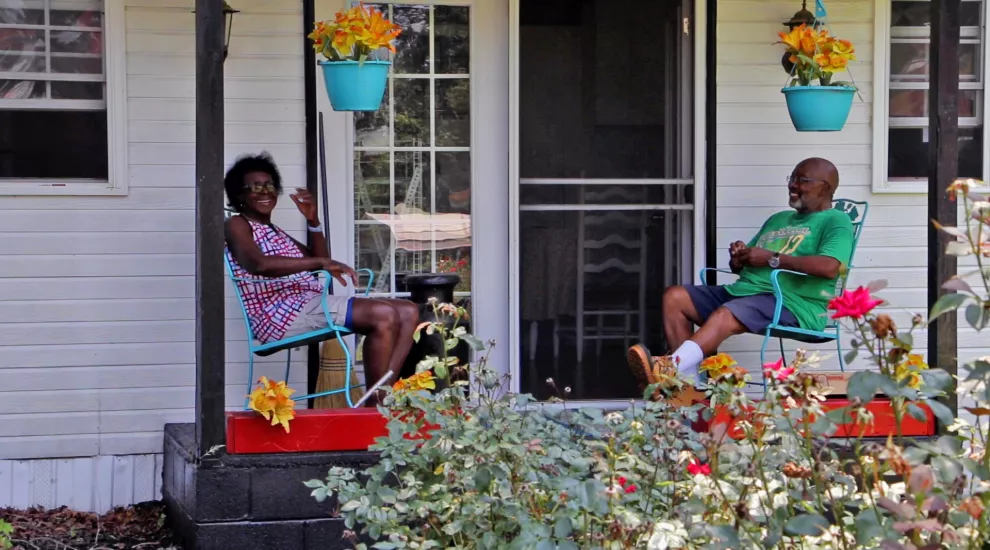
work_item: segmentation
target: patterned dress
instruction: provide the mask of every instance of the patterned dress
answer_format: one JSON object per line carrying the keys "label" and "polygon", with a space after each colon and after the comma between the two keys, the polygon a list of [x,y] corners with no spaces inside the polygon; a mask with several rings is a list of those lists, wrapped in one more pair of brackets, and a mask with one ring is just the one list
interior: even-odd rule
{"label": "patterned dress", "polygon": [[[235,281],[242,296],[254,337],[262,343],[277,341],[283,338],[289,326],[307,303],[322,295],[322,284],[316,276],[306,272],[275,278],[251,274],[239,264],[227,246],[225,251],[235,278],[250,278],[261,282]],[[289,235],[275,226],[249,220],[254,240],[264,255],[300,258],[305,256]]]}

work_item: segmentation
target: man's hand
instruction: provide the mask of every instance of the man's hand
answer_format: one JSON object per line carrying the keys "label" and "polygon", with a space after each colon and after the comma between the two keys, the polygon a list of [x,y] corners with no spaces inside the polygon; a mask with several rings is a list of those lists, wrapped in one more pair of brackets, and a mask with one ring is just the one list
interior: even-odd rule
{"label": "man's hand", "polygon": [[746,250],[747,246],[743,241],[736,241],[731,243],[729,248],[730,258],[729,264],[730,268],[733,272],[738,272],[743,266],[739,258],[741,253]]}
{"label": "man's hand", "polygon": [[290,195],[290,197],[297,207],[300,212],[306,219],[309,224],[315,227],[319,225],[319,221],[317,205],[312,195],[308,190],[301,188],[297,188],[295,193]]}
{"label": "man's hand", "polygon": [[764,267],[768,266],[770,258],[772,258],[775,253],[763,248],[752,248],[747,248],[738,254],[739,260],[743,266],[754,267]]}
{"label": "man's hand", "polygon": [[338,281],[344,286],[348,286],[348,284],[344,277],[345,273],[356,285],[358,281],[358,275],[354,269],[347,265],[330,259],[326,259],[323,265],[323,269],[327,271]]}

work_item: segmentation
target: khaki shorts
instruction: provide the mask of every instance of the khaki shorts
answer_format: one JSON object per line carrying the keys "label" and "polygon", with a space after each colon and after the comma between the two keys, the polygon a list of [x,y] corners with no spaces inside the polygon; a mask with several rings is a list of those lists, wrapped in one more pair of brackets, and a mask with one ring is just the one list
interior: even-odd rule
{"label": "khaki shorts", "polygon": [[[288,327],[283,338],[289,338],[329,327],[322,305],[322,296],[313,299],[306,304]],[[350,329],[352,325],[351,315],[352,311],[352,297],[346,296],[338,296],[328,295],[327,300],[327,305],[331,318],[335,325]]]}

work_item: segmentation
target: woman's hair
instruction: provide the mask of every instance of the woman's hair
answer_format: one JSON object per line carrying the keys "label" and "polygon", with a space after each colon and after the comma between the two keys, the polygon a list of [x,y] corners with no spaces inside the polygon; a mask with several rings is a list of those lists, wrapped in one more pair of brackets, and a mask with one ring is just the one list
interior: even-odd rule
{"label": "woman's hair", "polygon": [[230,207],[239,213],[243,205],[240,199],[245,191],[245,177],[251,172],[264,172],[270,176],[279,196],[282,192],[281,176],[270,153],[262,152],[256,155],[247,155],[239,157],[226,173],[224,180],[224,185],[227,198]]}

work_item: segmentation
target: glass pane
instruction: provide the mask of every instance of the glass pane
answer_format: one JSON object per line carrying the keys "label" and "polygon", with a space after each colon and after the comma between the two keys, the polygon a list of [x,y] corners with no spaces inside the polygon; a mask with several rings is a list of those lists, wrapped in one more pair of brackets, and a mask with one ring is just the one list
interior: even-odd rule
{"label": "glass pane", "polygon": [[[24,6],[23,2],[0,1],[0,24],[13,25],[44,25],[45,21],[44,9],[32,9]],[[41,4],[36,2],[35,7]]]}
{"label": "glass pane", "polygon": [[51,57],[51,72],[56,73],[83,74],[103,74],[103,61],[101,57],[95,56],[80,57],[72,54],[62,54]]}
{"label": "glass pane", "polygon": [[434,20],[436,28],[435,45],[435,74],[465,74],[469,72],[469,7],[436,6]]}
{"label": "glass pane", "polygon": [[[38,110],[22,111],[0,110],[0,125],[5,131],[0,133],[0,178],[96,179],[106,181],[108,174],[107,118],[106,111],[42,111]],[[52,151],[58,151],[58,162],[52,162]]]}
{"label": "glass pane", "polygon": [[[931,19],[930,14],[931,6],[930,2],[908,1],[895,1],[891,2],[891,26],[902,27],[926,27],[930,25]],[[980,14],[981,8],[981,2],[968,0],[960,2],[960,26],[981,26]]]}
{"label": "glass pane", "polygon": [[[900,117],[928,117],[928,90],[891,90],[889,102],[889,116],[893,118]],[[980,91],[976,90],[959,90],[959,117],[977,117],[977,103]]]}
{"label": "glass pane", "polygon": [[43,43],[42,46],[42,52],[34,53],[11,51],[0,51],[0,72],[45,72],[45,58],[43,52]]}
{"label": "glass pane", "polygon": [[470,146],[470,81],[466,77],[456,79],[440,79],[435,81],[436,118],[435,122],[436,146]]}
{"label": "glass pane", "polygon": [[93,100],[102,100],[104,87],[102,83],[96,82],[60,82],[56,81],[51,83],[51,93],[53,99],[70,99]]}
{"label": "glass pane", "polygon": [[674,177],[676,156],[664,155],[681,142],[677,129],[690,121],[691,108],[681,109],[677,104],[688,105],[693,94],[687,93],[683,103],[677,100],[685,83],[673,77],[683,68],[677,55],[680,25],[673,2],[638,2],[634,17],[626,17],[605,0],[591,0],[581,3],[582,9],[562,9],[563,3],[553,0],[525,0],[520,3],[519,85],[520,178],[653,178]]}
{"label": "glass pane", "polygon": [[[371,222],[361,222],[356,227],[355,269],[371,269],[375,274],[374,292],[389,292],[391,284],[390,277],[383,268],[388,264],[391,250],[391,236],[387,225]],[[365,286],[366,281],[362,281]]]}
{"label": "glass pane", "polygon": [[463,247],[440,250],[440,244],[438,247],[437,272],[446,273],[457,273],[461,279],[459,285],[455,288],[455,292],[469,292],[471,288],[470,286],[471,276],[471,266],[470,247]]}
{"label": "glass pane", "polygon": [[469,214],[471,205],[471,179],[470,152],[437,152],[436,157],[437,168],[436,172],[437,186],[436,209],[437,213],[460,213]]}
{"label": "glass pane", "polygon": [[[888,149],[888,178],[928,178],[928,130],[920,128],[891,128],[889,132]],[[959,177],[981,178],[983,158],[983,128],[959,128]]]}
{"label": "glass pane", "polygon": [[[890,60],[891,82],[924,82],[928,80],[930,60],[930,45],[926,42],[906,42],[899,41],[891,43]],[[969,42],[960,44],[960,79],[964,81],[974,81],[979,79],[981,58],[979,50],[979,44]]]}
{"label": "glass pane", "polygon": [[354,175],[355,179],[354,186],[356,195],[355,202],[355,219],[359,221],[367,219],[367,213],[387,214],[390,210],[390,191],[389,180],[390,168],[389,161],[390,157],[388,152],[377,152],[355,151],[355,158]]}
{"label": "glass pane", "polygon": [[51,31],[51,50],[53,54],[62,53],[72,53],[81,54],[102,55],[102,32],[55,31]]}
{"label": "glass pane", "polygon": [[0,80],[0,99],[32,99],[45,98],[45,82],[41,81]]}
{"label": "glass pane", "polygon": [[390,104],[388,90],[387,88],[384,98],[378,110],[373,112],[359,111],[353,113],[354,129],[354,146],[359,147],[380,147],[385,148],[389,147],[389,129],[388,120]]}
{"label": "glass pane", "polygon": [[521,212],[520,329],[523,336],[521,389],[543,399],[555,395],[544,380],[554,376],[557,388],[571,387],[570,399],[599,399],[638,398],[642,396],[624,363],[626,348],[641,341],[657,354],[668,351],[662,327],[662,297],[665,287],[682,282],[691,265],[690,242],[692,215],[691,211],[625,211]]}
{"label": "glass pane", "polygon": [[[50,25],[55,26],[75,27],[90,28],[102,28],[102,15],[101,11],[94,9],[86,9],[86,5],[92,6],[93,2],[84,2],[59,2],[58,7],[64,9],[52,9],[50,16]],[[74,8],[70,7],[69,4],[78,4],[79,6]]]}
{"label": "glass pane", "polygon": [[671,185],[645,185],[635,184],[619,185],[615,184],[601,185],[551,185],[541,184],[520,186],[520,204],[525,205],[565,204],[570,205],[585,204],[612,205],[623,204],[663,204],[673,201],[679,204],[689,204],[693,193],[693,186],[689,184]]}
{"label": "glass pane", "polygon": [[429,60],[429,6],[393,6],[393,21],[401,27],[402,31],[395,44],[397,50],[394,63],[394,72],[402,74],[416,74],[429,73],[430,69]]}
{"label": "glass pane", "polygon": [[429,103],[429,79],[417,79],[395,78],[394,83],[395,97],[394,146],[399,147],[430,147]]}
{"label": "glass pane", "polygon": [[431,213],[432,193],[430,170],[430,152],[404,152],[400,151],[395,153],[395,195],[396,207],[394,211],[396,214],[413,213]]}

